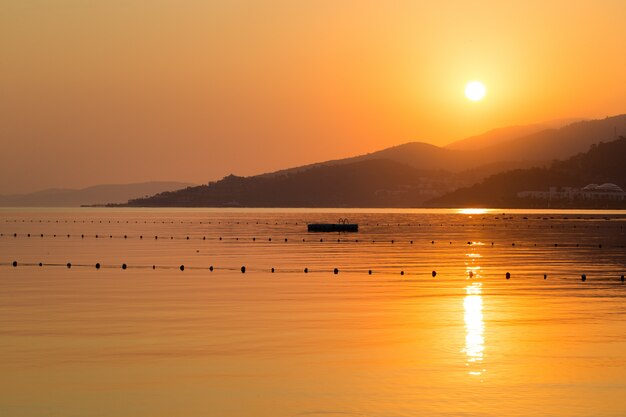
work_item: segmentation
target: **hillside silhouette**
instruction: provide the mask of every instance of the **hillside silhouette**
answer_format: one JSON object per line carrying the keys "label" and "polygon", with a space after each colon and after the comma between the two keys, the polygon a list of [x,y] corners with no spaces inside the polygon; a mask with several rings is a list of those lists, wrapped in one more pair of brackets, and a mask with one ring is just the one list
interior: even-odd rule
{"label": "hillside silhouette", "polygon": [[488,166],[505,166],[510,169],[533,166],[540,166],[555,159],[564,159],[587,150],[591,144],[626,134],[626,115],[619,115],[603,119],[575,122],[560,128],[549,128],[541,129],[541,125],[520,126],[495,129],[482,134],[464,139],[442,147],[422,142],[410,142],[367,154],[348,158],[333,160],[286,169],[262,175],[270,176],[287,174],[319,166],[347,164],[364,160],[387,159],[402,163],[423,170],[443,170],[451,172],[460,172],[468,170],[483,169],[488,176],[499,171],[484,169]]}
{"label": "hillside silhouette", "polygon": [[[581,188],[589,184],[615,183],[621,186],[626,185],[626,165],[623,160],[626,153],[626,138],[621,137],[614,141],[592,145],[588,151],[577,155],[563,161],[554,161],[547,167],[514,170],[494,175],[475,185],[456,190],[446,195],[432,200],[429,205],[445,207],[475,206],[480,207],[530,207],[547,206],[548,202],[544,200],[534,200],[518,198],[517,193],[521,191],[545,191],[552,187],[570,187]],[[613,203],[609,204],[605,201],[577,201],[576,206],[595,207],[604,207],[608,205],[617,208],[626,208],[626,202]],[[551,201],[551,207],[561,206],[565,207],[570,202],[560,201]]]}
{"label": "hillside silhouette", "polygon": [[221,180],[211,184],[187,188],[182,190],[161,193],[149,198],[137,199],[128,202],[128,206],[157,206],[162,207],[173,206],[196,207],[207,206],[230,207],[234,206],[257,207],[402,207],[409,206],[416,207],[437,194],[436,190],[440,190],[453,180],[450,173],[441,172],[437,180],[433,180],[422,171],[394,161],[378,159],[339,165],[321,166],[298,172],[272,177],[261,176],[249,177],[228,176]]}
{"label": "hillside silhouette", "polygon": [[[479,149],[467,150],[448,149],[420,142],[412,142],[364,155],[292,168],[250,177],[228,176],[221,180],[204,185],[132,200],[128,204],[132,206],[195,206],[303,207],[417,207],[430,202],[441,204],[437,198],[452,191],[477,184],[489,176],[510,170],[546,167],[554,159],[565,159],[588,149],[590,145],[599,143],[602,139],[613,138],[616,132],[626,132],[626,114],[599,120],[577,122],[558,129],[546,129],[526,135],[519,129],[513,129],[513,139],[503,140],[503,129],[497,133],[496,143]],[[467,139],[462,146],[470,148],[483,146],[486,142],[493,143],[493,132],[485,135]]]}

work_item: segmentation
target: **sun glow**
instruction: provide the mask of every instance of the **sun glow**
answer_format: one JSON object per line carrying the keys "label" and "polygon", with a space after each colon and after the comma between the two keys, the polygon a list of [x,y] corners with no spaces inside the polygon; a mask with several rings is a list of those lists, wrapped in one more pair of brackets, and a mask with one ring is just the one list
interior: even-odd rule
{"label": "sun glow", "polygon": [[465,94],[467,98],[473,101],[477,101],[482,100],[486,93],[486,89],[484,84],[479,81],[471,81],[466,84],[465,90]]}
{"label": "sun glow", "polygon": [[466,208],[462,209],[459,209],[458,213],[461,214],[466,214],[470,215],[474,214],[478,215],[479,214],[484,214],[488,212],[488,210],[487,209],[477,208]]}

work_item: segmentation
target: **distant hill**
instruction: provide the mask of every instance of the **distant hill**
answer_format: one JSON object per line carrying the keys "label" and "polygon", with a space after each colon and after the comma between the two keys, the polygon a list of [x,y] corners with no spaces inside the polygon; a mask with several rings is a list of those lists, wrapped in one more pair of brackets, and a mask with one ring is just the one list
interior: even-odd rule
{"label": "distant hill", "polygon": [[592,144],[596,144],[603,140],[605,141],[614,139],[621,135],[626,135],[626,114],[602,119],[576,122],[558,129],[548,129],[528,135],[496,144],[485,148],[481,150],[485,158],[492,161],[500,159],[524,161],[550,161],[556,159],[564,159],[581,152],[585,152]]}
{"label": "distant hill", "polygon": [[504,127],[491,130],[481,134],[453,142],[445,146],[446,149],[459,150],[478,150],[503,143],[509,141],[527,136],[543,131],[551,129],[555,130],[584,120],[579,118],[569,118],[567,119],[559,119],[537,124]]}
{"label": "distant hill", "polygon": [[261,175],[270,177],[285,175],[310,169],[323,166],[341,165],[370,160],[378,160],[385,159],[408,165],[415,168],[423,170],[444,170],[456,172],[482,165],[483,162],[477,154],[479,161],[471,157],[470,153],[461,151],[450,150],[426,143],[420,142],[410,142],[403,144],[388,148],[375,152],[363,155],[341,159],[322,162],[281,170]]}
{"label": "distant hill", "polygon": [[246,178],[232,175],[214,183],[130,201],[129,206],[213,206],[290,207],[367,206],[412,207],[422,205],[428,200],[434,199],[456,189],[473,185],[492,175],[508,170],[544,166],[554,159],[564,159],[588,149],[591,144],[613,138],[616,132],[626,132],[626,114],[600,120],[577,122],[558,129],[547,129],[520,137],[504,140],[504,132],[521,133],[520,129],[513,128],[499,131],[496,143],[481,149],[471,150],[448,149],[420,142],[412,142],[364,155],[292,168]]}
{"label": "distant hill", "polygon": [[[543,165],[555,159],[564,159],[588,149],[591,144],[614,138],[618,135],[626,135],[626,114],[597,120],[575,122],[560,128],[549,128],[537,131],[544,125],[519,126],[497,129],[441,147],[422,142],[411,142],[363,155],[317,163],[278,171],[262,175],[269,176],[283,175],[325,165],[335,165],[346,164],[364,160],[387,159],[402,163],[423,170],[444,170],[452,172],[471,170],[481,171],[484,166],[507,166],[511,168]],[[566,121],[556,121],[545,125],[564,123]],[[487,168],[485,172],[493,173]]]}
{"label": "distant hill", "polygon": [[103,205],[107,203],[124,203],[131,199],[146,196],[165,191],[170,191],[186,187],[192,184],[177,182],[144,182],[146,183],[98,185],[82,189],[49,189],[37,192],[26,194],[0,195],[0,206],[9,207],[69,207],[85,205]]}
{"label": "distant hill", "polygon": [[360,161],[347,164],[320,166],[305,170],[277,176],[238,177],[233,175],[228,176],[218,182],[171,192],[164,192],[149,198],[131,200],[127,205],[144,207],[159,206],[175,206],[196,207],[205,206],[230,207],[234,206],[255,207],[416,207],[447,189],[454,178],[453,174],[442,172],[438,175],[425,175],[425,171],[390,160],[377,159]]}
{"label": "distant hill", "polygon": [[[515,207],[546,206],[548,201],[521,199],[516,196],[519,191],[546,191],[551,187],[572,187],[581,188],[591,183],[613,183],[626,187],[626,138],[622,137],[617,140],[592,146],[587,152],[576,155],[564,161],[555,161],[548,167],[514,170],[494,175],[471,187],[464,187],[429,202],[429,205],[444,207],[474,206],[479,207]],[[606,202],[601,201],[597,202],[586,201],[575,203],[591,207],[599,207],[606,206]],[[611,207],[626,208],[626,202],[612,204]],[[564,202],[552,201],[550,206],[555,207]]]}
{"label": "distant hill", "polygon": [[481,149],[532,134],[551,128],[546,124],[533,124],[531,125],[513,126],[495,129],[489,131],[482,134],[470,137],[453,142],[445,146],[446,149],[457,150],[477,150]]}

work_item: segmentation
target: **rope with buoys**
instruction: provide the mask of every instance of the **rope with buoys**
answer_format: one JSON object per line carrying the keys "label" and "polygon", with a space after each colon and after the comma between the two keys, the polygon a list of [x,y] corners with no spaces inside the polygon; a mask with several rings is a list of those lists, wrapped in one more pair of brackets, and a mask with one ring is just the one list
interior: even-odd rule
{"label": "rope with buoys", "polygon": [[[99,263],[89,264],[80,263],[76,264],[70,262],[62,263],[24,262],[13,261],[8,263],[4,262],[0,262],[0,267],[5,266],[12,267],[17,269],[25,267],[64,267],[68,269],[85,268],[93,268],[97,270],[104,269],[150,269],[179,270],[182,272],[189,270],[206,270],[210,272],[219,271],[233,272],[237,271],[243,274],[250,272],[286,273],[293,274],[330,273],[334,275],[340,275],[340,268],[329,268],[311,269],[307,267],[302,269],[294,268],[284,268],[278,269],[274,267],[268,268],[255,268],[251,269],[243,265],[239,267],[234,267],[224,266],[219,268],[212,265],[208,266],[189,266],[182,264],[176,266],[172,265],[132,265],[125,263],[115,265]],[[410,272],[403,269],[395,272],[388,268],[383,268],[377,272],[384,275],[392,275],[397,274],[405,276],[432,278],[436,280],[441,280],[441,276],[434,270],[427,272]],[[370,269],[352,268],[347,268],[342,270],[345,273],[360,274],[365,273],[369,275],[373,274],[374,270]],[[474,278],[474,273],[470,270],[468,274],[469,279],[487,279],[495,275],[482,274]],[[616,276],[608,274],[598,274],[594,280],[598,282]],[[580,278],[582,282],[587,282],[587,274],[582,274]],[[622,284],[625,281],[623,273],[617,278]],[[506,280],[510,280],[511,276],[510,272],[506,272],[505,276]],[[460,275],[459,274],[449,274],[448,278]],[[547,280],[547,274],[542,274],[543,280]],[[563,278],[571,277],[571,275],[562,275]],[[525,278],[531,276],[530,274],[524,274]]]}

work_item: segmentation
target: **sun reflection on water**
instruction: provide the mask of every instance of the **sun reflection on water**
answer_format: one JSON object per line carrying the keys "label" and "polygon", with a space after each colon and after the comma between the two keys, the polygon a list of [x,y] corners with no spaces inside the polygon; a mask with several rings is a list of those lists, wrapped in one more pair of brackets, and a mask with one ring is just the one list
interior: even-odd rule
{"label": "sun reflection on water", "polygon": [[[468,279],[472,280],[471,284],[465,288],[466,292],[463,303],[464,311],[464,317],[466,333],[465,344],[463,351],[466,355],[466,367],[468,367],[468,374],[475,376],[482,376],[485,371],[482,364],[485,348],[483,310],[482,287],[482,283],[477,281],[480,277],[479,272],[481,267],[473,265],[467,265]],[[472,263],[481,256],[477,254],[467,254]]]}
{"label": "sun reflection on water", "polygon": [[474,214],[484,214],[489,212],[490,210],[482,208],[464,208],[458,210],[458,213],[463,214],[473,215]]}
{"label": "sun reflection on water", "polygon": [[466,365],[470,367],[469,374],[474,375],[482,375],[483,370],[480,367],[480,363],[483,359],[484,351],[484,332],[482,290],[480,283],[474,283],[466,288],[466,295],[464,299],[464,316],[466,331],[466,335],[464,352],[466,353],[467,359]]}

